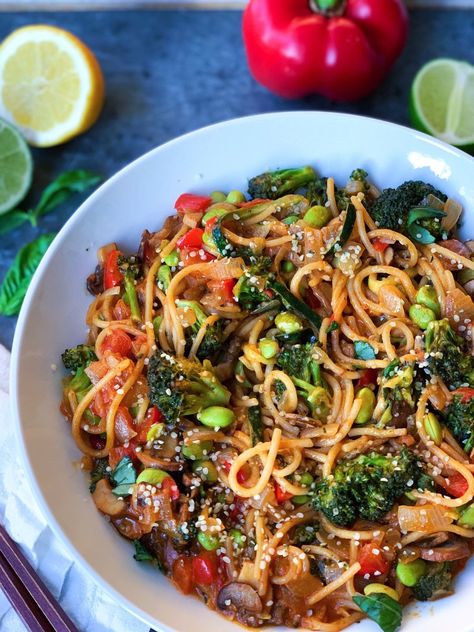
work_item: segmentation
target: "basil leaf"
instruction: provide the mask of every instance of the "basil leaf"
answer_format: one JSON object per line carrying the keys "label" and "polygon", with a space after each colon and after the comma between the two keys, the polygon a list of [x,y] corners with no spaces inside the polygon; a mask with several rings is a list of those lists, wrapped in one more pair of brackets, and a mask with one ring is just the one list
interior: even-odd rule
{"label": "basil leaf", "polygon": [[356,357],[361,360],[372,360],[376,358],[376,350],[368,343],[364,341],[355,341],[354,346]]}
{"label": "basil leaf", "polygon": [[133,557],[137,561],[153,561],[156,559],[154,555],[152,555],[144,545],[138,540],[134,540],[135,553]]}
{"label": "basil leaf", "polygon": [[130,496],[132,492],[130,491],[133,486],[133,482],[132,484],[123,484],[116,487],[112,490],[113,494],[119,497],[123,497]]}
{"label": "basil leaf", "polygon": [[48,213],[75,193],[83,192],[101,182],[102,178],[98,174],[85,170],[73,170],[60,175],[46,187],[37,205],[32,211],[32,215],[36,219]]}
{"label": "basil leaf", "polygon": [[31,221],[29,216],[26,212],[19,210],[13,210],[4,214],[0,215],[0,235],[4,234],[20,226],[27,221]]}
{"label": "basil leaf", "polygon": [[55,237],[55,233],[50,233],[42,235],[32,242],[24,246],[17,254],[13,263],[7,272],[3,281],[0,287],[0,314],[7,316],[15,315],[19,313],[25,295],[34,273],[49,246]]}
{"label": "basil leaf", "polygon": [[[117,465],[110,475],[111,481],[117,486],[127,486],[127,489],[135,483],[137,476],[136,471],[130,458],[131,457],[123,457]],[[114,488],[114,493],[116,491]]]}
{"label": "basil leaf", "polygon": [[399,603],[385,594],[381,593],[374,593],[368,596],[356,595],[352,599],[370,619],[377,623],[384,632],[395,632],[401,624],[402,618],[402,609]]}
{"label": "basil leaf", "polygon": [[94,468],[90,474],[90,485],[89,489],[92,494],[95,491],[96,485],[100,480],[104,478],[108,479],[108,473],[107,469],[108,465],[108,458],[102,458],[97,460],[96,458]]}

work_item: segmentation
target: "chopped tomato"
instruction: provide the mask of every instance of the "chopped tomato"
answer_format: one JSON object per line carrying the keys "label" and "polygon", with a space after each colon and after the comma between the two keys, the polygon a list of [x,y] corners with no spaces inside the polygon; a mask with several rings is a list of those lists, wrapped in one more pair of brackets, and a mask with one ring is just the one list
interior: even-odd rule
{"label": "chopped tomato", "polygon": [[211,205],[212,201],[211,197],[205,196],[192,194],[188,193],[184,193],[178,197],[175,203],[175,208],[178,212],[183,214],[193,212],[203,212]]}
{"label": "chopped tomato", "polygon": [[105,337],[101,349],[102,353],[108,351],[116,354],[122,357],[129,357],[132,351],[132,340],[122,329],[112,329]]}
{"label": "chopped tomato", "polygon": [[464,476],[458,472],[453,472],[449,476],[445,482],[444,486],[447,492],[453,497],[458,498],[464,495],[468,488],[468,484]]}
{"label": "chopped tomato", "polygon": [[106,444],[106,438],[101,436],[100,434],[90,434],[89,437],[89,442],[91,447],[96,450],[103,450]]}
{"label": "chopped tomato", "polygon": [[132,418],[128,409],[124,406],[119,406],[116,413],[114,425],[115,431],[115,435],[117,442],[124,444],[130,442],[136,435]]}
{"label": "chopped tomato", "polygon": [[456,389],[453,393],[454,396],[461,396],[461,401],[464,405],[465,404],[469,403],[470,401],[474,396],[474,388],[466,387],[463,387]]}
{"label": "chopped tomato", "polygon": [[381,548],[374,542],[370,542],[359,547],[358,561],[361,567],[357,574],[362,576],[367,574],[370,575],[384,575],[390,570],[390,563],[383,555]]}
{"label": "chopped tomato", "polygon": [[152,425],[156,424],[163,420],[163,416],[159,410],[156,406],[151,406],[148,410],[144,420],[143,420],[138,429],[137,441],[140,443],[146,443],[147,439],[147,435]]}
{"label": "chopped tomato", "polygon": [[114,447],[110,449],[109,456],[109,465],[113,470],[123,457],[129,457],[132,461],[136,461],[137,457],[134,444],[130,443],[127,447],[123,446]]}
{"label": "chopped tomato", "polygon": [[192,567],[194,583],[200,585],[212,585],[217,579],[217,560],[215,552],[204,552],[192,558]]}
{"label": "chopped tomato", "polygon": [[182,263],[186,266],[195,264],[200,263],[212,261],[216,259],[216,257],[202,248],[198,249],[194,248],[182,248],[180,251],[180,258]]}
{"label": "chopped tomato", "polygon": [[234,302],[234,298],[233,289],[236,284],[236,280],[232,278],[227,279],[215,280],[209,281],[207,285],[209,289],[212,293],[220,296],[224,301],[229,302]]}
{"label": "chopped tomato", "polygon": [[179,499],[180,495],[179,489],[173,478],[169,476],[162,480],[161,487],[162,491],[168,491],[171,500],[175,500]]}
{"label": "chopped tomato", "polygon": [[177,242],[177,247],[180,249],[187,248],[198,249],[202,247],[203,243],[202,239],[204,232],[201,228],[195,227],[183,235]]}
{"label": "chopped tomato", "polygon": [[377,384],[378,373],[378,369],[365,369],[362,373],[360,378],[359,378],[357,386],[360,387],[365,387],[372,384],[375,385]]}
{"label": "chopped tomato", "polygon": [[274,489],[276,500],[279,505],[282,504],[293,497],[293,494],[284,490],[278,483],[274,482]]}
{"label": "chopped tomato", "polygon": [[391,244],[379,238],[375,238],[372,243],[373,246],[375,250],[383,253],[387,248]]}
{"label": "chopped tomato", "polygon": [[104,288],[107,289],[120,285],[122,281],[123,277],[119,269],[118,264],[118,259],[121,254],[120,251],[115,249],[110,251],[107,256],[105,260],[104,267]]}
{"label": "chopped tomato", "polygon": [[113,309],[114,318],[117,320],[124,320],[130,318],[131,314],[131,310],[129,306],[122,300],[124,299],[119,299],[115,305]]}
{"label": "chopped tomato", "polygon": [[181,554],[174,562],[172,568],[172,579],[181,592],[188,594],[192,592],[193,586],[193,563],[191,558]]}

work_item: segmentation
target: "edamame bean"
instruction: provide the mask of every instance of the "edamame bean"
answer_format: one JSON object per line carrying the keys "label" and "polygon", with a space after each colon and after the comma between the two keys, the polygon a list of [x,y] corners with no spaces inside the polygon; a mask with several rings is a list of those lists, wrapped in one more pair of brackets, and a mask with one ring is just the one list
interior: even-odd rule
{"label": "edamame bean", "polygon": [[463,527],[470,528],[474,528],[474,503],[465,508],[461,513],[459,519],[458,517],[457,523]]}
{"label": "edamame bean", "polygon": [[264,338],[259,341],[259,350],[262,356],[266,359],[270,359],[276,356],[279,351],[279,346],[277,341],[268,338]]}
{"label": "edamame bean", "polygon": [[165,264],[171,267],[176,267],[180,261],[178,253],[176,249],[175,249],[165,256],[163,260]]}
{"label": "edamame bean", "polygon": [[239,530],[235,528],[232,528],[229,533],[230,536],[233,540],[239,547],[243,547],[245,543],[246,539],[246,536]]}
{"label": "edamame bean", "polygon": [[419,304],[415,304],[410,307],[409,312],[409,316],[413,323],[423,330],[427,329],[428,325],[432,322],[436,320],[436,315],[434,311],[428,307]]}
{"label": "edamame bean", "polygon": [[217,203],[226,201],[226,197],[227,197],[225,193],[220,191],[213,191],[210,196],[212,200],[213,203]]}
{"label": "edamame bean", "polygon": [[198,474],[203,480],[213,483],[217,481],[218,477],[217,469],[212,461],[208,460],[201,460],[193,462],[192,468],[194,473]]}
{"label": "edamame bean", "polygon": [[363,387],[357,394],[357,399],[361,399],[362,401],[361,407],[355,421],[356,424],[364,424],[368,422],[372,417],[373,412],[375,408],[376,399],[374,394],[372,390],[367,387]]}
{"label": "edamame bean", "polygon": [[233,190],[228,193],[228,194],[226,198],[226,201],[231,204],[238,204],[243,203],[247,200],[246,199],[245,195],[241,192],[237,190]]}
{"label": "edamame bean", "polygon": [[432,441],[437,445],[441,445],[442,439],[442,429],[440,423],[436,417],[433,413],[429,413],[424,416],[423,421],[424,428],[426,432]]}
{"label": "edamame bean", "polygon": [[154,485],[161,485],[164,479],[171,476],[168,473],[162,470],[153,468],[146,468],[139,474],[137,478],[136,483],[146,483]]}
{"label": "edamame bean", "polygon": [[364,594],[367,596],[375,593],[384,594],[398,602],[399,596],[396,590],[390,587],[380,583],[372,583],[365,586],[364,590]]}
{"label": "edamame bean", "polygon": [[325,226],[332,218],[332,214],[329,208],[319,205],[317,205],[310,208],[305,214],[303,218],[306,223],[310,226],[316,228],[321,228]]}
{"label": "edamame bean", "polygon": [[282,271],[286,273],[290,273],[294,271],[296,268],[292,261],[286,260],[282,262]]}
{"label": "edamame bean", "polygon": [[213,446],[213,441],[202,441],[200,442],[193,443],[186,445],[184,445],[181,450],[181,454],[186,458],[192,460],[197,460],[201,459],[211,451]]}
{"label": "edamame bean", "polygon": [[310,499],[308,495],[296,495],[290,500],[296,505],[301,505],[306,504],[309,500]]}
{"label": "edamame bean", "polygon": [[212,551],[218,548],[219,544],[219,539],[217,535],[208,533],[207,532],[199,531],[197,538],[199,542],[204,549],[208,551]]}
{"label": "edamame bean", "polygon": [[401,583],[405,586],[409,587],[413,587],[426,572],[426,564],[423,559],[418,559],[412,562],[406,563],[398,562],[396,569],[396,574]]}
{"label": "edamame bean", "polygon": [[205,426],[216,428],[223,428],[232,424],[235,418],[235,414],[231,409],[220,406],[212,406],[202,410],[197,416],[198,420]]}
{"label": "edamame bean", "polygon": [[304,472],[300,477],[299,482],[302,486],[309,487],[310,487],[314,480],[313,476],[308,472]]}
{"label": "edamame bean", "polygon": [[416,297],[415,302],[432,310],[437,318],[440,318],[441,314],[441,310],[436,291],[433,287],[429,285],[425,285],[418,290]]}
{"label": "edamame bean", "polygon": [[286,334],[290,334],[295,333],[303,329],[303,325],[299,317],[294,314],[290,312],[282,312],[276,316],[275,321],[276,326],[282,333]]}
{"label": "edamame bean", "polygon": [[283,223],[287,225],[291,225],[295,223],[299,220],[299,216],[295,215],[290,215],[288,216],[282,220]]}

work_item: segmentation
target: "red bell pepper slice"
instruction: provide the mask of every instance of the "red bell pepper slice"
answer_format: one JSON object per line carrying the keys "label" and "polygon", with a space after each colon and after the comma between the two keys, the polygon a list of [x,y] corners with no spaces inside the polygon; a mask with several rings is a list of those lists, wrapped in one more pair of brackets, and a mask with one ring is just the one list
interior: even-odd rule
{"label": "red bell pepper slice", "polygon": [[217,579],[217,558],[215,552],[204,552],[192,558],[192,567],[194,583],[200,585],[212,585]]}
{"label": "red bell pepper slice", "polygon": [[274,482],[274,489],[276,500],[278,505],[280,505],[289,500],[294,496],[290,493],[283,489],[278,483]]}
{"label": "red bell pepper slice", "polygon": [[453,497],[458,498],[464,495],[468,488],[468,484],[466,480],[463,475],[458,472],[453,472],[455,473],[450,474],[447,481],[443,485],[447,492]]}
{"label": "red bell pepper slice", "polygon": [[184,193],[178,197],[175,203],[175,209],[181,214],[197,212],[202,212],[206,210],[212,203],[212,199],[207,196],[197,195],[188,193]]}
{"label": "red bell pepper slice", "polygon": [[182,248],[180,251],[180,260],[185,266],[213,261],[216,257],[202,248],[197,249],[195,248]]}
{"label": "red bell pepper slice", "polygon": [[461,403],[466,404],[470,402],[470,401],[474,396],[474,388],[466,387],[461,387],[452,392],[454,396],[460,396],[461,398]]}
{"label": "red bell pepper slice", "polygon": [[144,420],[143,420],[138,429],[137,440],[141,445],[147,442],[147,436],[150,429],[154,424],[158,423],[163,420],[163,416],[159,410],[155,405],[148,409],[148,410]]}
{"label": "red bell pepper slice", "polygon": [[118,264],[118,259],[121,254],[120,251],[115,249],[110,251],[107,256],[104,263],[104,288],[107,289],[120,285],[123,279],[123,276],[119,269]]}
{"label": "red bell pepper slice", "polygon": [[203,239],[202,239],[204,232],[201,228],[195,227],[182,236],[177,242],[177,247],[180,249],[188,248],[197,249],[201,248],[203,245]]}
{"label": "red bell pepper slice", "polygon": [[390,244],[387,242],[379,238],[375,238],[372,242],[372,244],[375,250],[382,253],[387,249]]}
{"label": "red bell pepper slice", "polygon": [[105,337],[101,347],[102,353],[109,351],[123,357],[130,357],[132,350],[132,340],[122,329],[112,329]]}
{"label": "red bell pepper slice", "polygon": [[386,574],[390,568],[390,563],[383,555],[383,553],[379,546],[374,542],[370,542],[359,547],[358,561],[361,567],[357,574],[362,576],[367,574],[372,576],[376,573],[382,575]]}
{"label": "red bell pepper slice", "polygon": [[232,278],[227,279],[213,280],[208,283],[208,288],[213,292],[220,295],[227,302],[234,302],[234,298],[233,289],[236,284],[236,280]]}

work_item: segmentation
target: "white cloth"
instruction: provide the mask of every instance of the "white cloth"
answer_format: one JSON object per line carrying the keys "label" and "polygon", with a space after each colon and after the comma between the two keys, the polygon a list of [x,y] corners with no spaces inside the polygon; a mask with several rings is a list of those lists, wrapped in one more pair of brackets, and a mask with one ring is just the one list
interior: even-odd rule
{"label": "white cloth", "polygon": [[[10,355],[7,350],[0,345],[0,521],[14,540],[20,545],[23,552],[34,568],[39,574],[55,598],[59,599],[63,608],[81,632],[148,632],[149,627],[127,612],[109,598],[79,566],[71,560],[68,554],[47,525],[34,499],[23,471],[14,435],[13,425],[10,413],[9,390],[9,369]],[[25,627],[0,589],[0,632],[25,632]]]}

